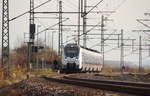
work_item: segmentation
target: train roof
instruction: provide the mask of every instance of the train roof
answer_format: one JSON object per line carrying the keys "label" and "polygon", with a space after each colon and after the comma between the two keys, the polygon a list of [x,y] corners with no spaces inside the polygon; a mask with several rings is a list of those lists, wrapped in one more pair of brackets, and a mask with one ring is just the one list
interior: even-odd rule
{"label": "train roof", "polygon": [[80,47],[82,48],[93,52],[100,53],[99,51],[89,48],[81,46]]}
{"label": "train roof", "polygon": [[80,46],[79,45],[74,43],[70,43],[70,44],[65,45],[68,46],[74,45],[72,46],[76,45],[82,48],[86,50],[93,51],[91,52],[101,53],[99,51],[89,48],[85,47],[80,45]]}

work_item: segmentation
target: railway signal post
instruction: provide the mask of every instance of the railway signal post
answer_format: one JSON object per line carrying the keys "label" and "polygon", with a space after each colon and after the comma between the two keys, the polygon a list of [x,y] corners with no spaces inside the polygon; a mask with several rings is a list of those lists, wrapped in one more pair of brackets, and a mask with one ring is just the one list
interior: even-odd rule
{"label": "railway signal post", "polygon": [[30,0],[30,18],[29,31],[29,36],[28,49],[28,62],[27,71],[29,72],[31,69],[32,65],[31,60],[33,54],[32,50],[33,52],[32,47],[33,46],[34,46],[35,33],[35,29],[34,18],[34,0]]}

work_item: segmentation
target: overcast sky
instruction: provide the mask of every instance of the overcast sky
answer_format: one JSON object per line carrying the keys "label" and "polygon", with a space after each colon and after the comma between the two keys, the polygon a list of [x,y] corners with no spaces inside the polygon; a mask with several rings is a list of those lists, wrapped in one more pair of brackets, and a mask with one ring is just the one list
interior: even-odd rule
{"label": "overcast sky", "polygon": [[[144,13],[146,13],[150,12],[150,0],[104,0],[101,4],[96,7],[93,11],[117,11],[114,13],[109,15],[108,19],[113,19],[113,21],[110,21],[106,22],[106,28],[108,28],[109,32],[107,33],[111,33],[114,31],[110,31],[116,29],[119,34],[119,30],[124,29],[124,37],[127,38],[132,38],[137,39],[136,42],[138,45],[138,39],[139,35],[142,35],[142,38],[148,38],[146,34],[142,33],[136,33],[131,31],[134,30],[144,30],[148,29],[136,21],[136,19],[146,19],[150,18],[150,17],[144,15]],[[29,31],[29,14],[27,14],[15,20],[10,22],[10,47],[13,48],[20,46],[20,44],[24,42],[24,33],[28,33]],[[31,0],[9,0],[10,6],[10,19],[24,12],[29,10],[29,1]],[[63,2],[63,11],[77,11],[78,9],[78,0],[62,0]],[[43,29],[55,24],[58,23],[58,19],[41,19],[37,18],[39,19],[35,19],[35,23],[42,26],[39,29],[39,31],[43,30]],[[47,4],[36,10],[34,11],[57,11],[58,7],[58,0],[53,0]],[[100,22],[101,13],[90,13],[88,16],[88,24],[92,24],[94,25]],[[66,25],[73,24],[77,24],[77,15],[73,15],[73,14],[69,15],[63,14],[63,17],[68,18],[70,19],[62,24]],[[120,55],[120,51],[110,51],[112,52],[108,52],[108,57],[109,59],[111,53],[111,59],[114,60],[118,59]],[[64,36],[64,41],[68,40],[72,37],[69,36],[75,35],[78,33],[76,32],[65,31]],[[52,30],[48,30],[46,34],[47,40],[47,44],[50,45],[51,43],[51,38]],[[95,40],[88,40],[88,47],[91,47],[96,44],[100,42],[101,41]],[[88,2],[88,6],[93,6],[97,4],[100,0],[87,0]],[[36,15],[36,17],[56,17],[57,15],[56,14],[50,15],[46,15],[48,14],[43,15],[39,14],[41,15]],[[130,58],[134,59],[138,62],[138,58],[137,55],[139,54],[135,54],[127,57],[126,59]],[[56,30],[55,37],[55,44],[54,42],[56,51],[57,49],[57,41],[58,39],[57,32]],[[1,22],[2,14],[2,0],[0,0],[0,21]],[[35,0],[35,6],[36,6],[47,0]],[[78,28],[68,27],[64,27],[64,29],[68,28],[72,30],[76,30]],[[117,46],[110,45],[110,47],[106,48],[106,50],[110,50],[112,48]],[[44,33],[39,36],[44,42]],[[144,56],[147,56],[148,52],[144,52]],[[100,32],[92,30],[91,33],[98,32]],[[100,48],[98,47],[92,47],[98,50]],[[1,29],[1,23],[0,24],[0,32],[2,32]],[[146,24],[150,24],[150,22],[146,22]],[[58,26],[53,27],[58,29]],[[86,10],[88,10],[92,7],[90,7]],[[94,38],[90,36],[89,36],[89,38]],[[130,51],[125,53],[130,53]],[[1,38],[1,34],[0,33],[0,38]],[[91,28],[87,28],[87,30],[89,29]],[[109,42],[107,43],[111,43],[113,42]],[[106,57],[107,59],[107,55],[106,53]],[[1,40],[0,39],[0,44],[1,42]],[[144,40],[143,43],[145,43]],[[75,41],[70,41],[73,42]]]}

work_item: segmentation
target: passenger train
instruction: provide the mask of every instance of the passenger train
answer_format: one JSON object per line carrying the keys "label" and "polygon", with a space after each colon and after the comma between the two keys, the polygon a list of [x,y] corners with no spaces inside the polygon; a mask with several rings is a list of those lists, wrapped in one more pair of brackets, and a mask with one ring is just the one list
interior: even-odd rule
{"label": "passenger train", "polygon": [[97,72],[101,71],[103,66],[102,61],[102,57],[100,53],[99,51],[98,53],[98,51],[86,48],[83,47],[76,44],[68,44],[63,48],[62,57],[62,65],[61,72]]}

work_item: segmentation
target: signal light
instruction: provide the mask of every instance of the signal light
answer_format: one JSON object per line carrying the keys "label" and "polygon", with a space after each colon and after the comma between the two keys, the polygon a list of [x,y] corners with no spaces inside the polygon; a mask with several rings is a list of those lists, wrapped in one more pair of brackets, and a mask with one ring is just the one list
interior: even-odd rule
{"label": "signal light", "polygon": [[30,24],[30,39],[35,39],[35,24]]}

